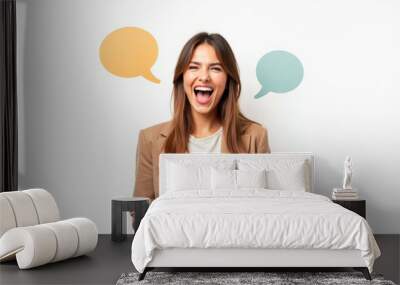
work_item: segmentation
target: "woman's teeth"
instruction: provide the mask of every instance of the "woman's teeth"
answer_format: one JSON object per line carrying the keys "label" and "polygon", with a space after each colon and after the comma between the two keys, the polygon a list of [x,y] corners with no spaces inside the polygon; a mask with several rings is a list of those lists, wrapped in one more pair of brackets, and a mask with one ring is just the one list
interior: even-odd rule
{"label": "woman's teeth", "polygon": [[213,92],[213,88],[209,87],[195,87],[194,90],[194,92],[196,96],[199,95],[206,95],[211,96],[212,92]]}

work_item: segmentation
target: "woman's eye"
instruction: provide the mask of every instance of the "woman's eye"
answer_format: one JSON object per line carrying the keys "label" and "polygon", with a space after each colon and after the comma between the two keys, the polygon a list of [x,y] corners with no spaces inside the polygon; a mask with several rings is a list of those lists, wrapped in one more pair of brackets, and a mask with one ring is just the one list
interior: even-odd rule
{"label": "woman's eye", "polygon": [[189,68],[190,70],[197,69],[197,66],[189,66]]}
{"label": "woman's eye", "polygon": [[221,71],[223,70],[219,67],[213,67],[212,70],[217,71]]}

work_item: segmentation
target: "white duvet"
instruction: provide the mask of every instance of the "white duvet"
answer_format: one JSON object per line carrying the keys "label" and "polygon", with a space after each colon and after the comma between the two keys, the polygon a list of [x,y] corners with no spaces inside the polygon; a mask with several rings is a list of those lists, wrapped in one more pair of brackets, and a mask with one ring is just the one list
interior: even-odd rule
{"label": "white duvet", "polygon": [[141,222],[132,244],[132,261],[137,271],[142,272],[148,263],[152,260],[154,249],[175,248],[270,248],[335,249],[359,249],[367,267],[371,273],[374,261],[381,254],[368,223],[360,216],[334,203],[324,196],[305,192],[271,190],[243,189],[239,191],[221,191],[212,193],[193,191],[183,191],[167,193],[154,200],[145,216]]}

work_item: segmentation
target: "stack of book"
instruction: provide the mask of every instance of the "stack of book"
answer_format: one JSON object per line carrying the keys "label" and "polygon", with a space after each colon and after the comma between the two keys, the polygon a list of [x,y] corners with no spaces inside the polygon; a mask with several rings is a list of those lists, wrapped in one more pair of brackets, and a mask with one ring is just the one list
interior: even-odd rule
{"label": "stack of book", "polygon": [[356,200],[360,198],[356,189],[350,189],[334,188],[333,191],[332,195],[332,199],[337,200]]}

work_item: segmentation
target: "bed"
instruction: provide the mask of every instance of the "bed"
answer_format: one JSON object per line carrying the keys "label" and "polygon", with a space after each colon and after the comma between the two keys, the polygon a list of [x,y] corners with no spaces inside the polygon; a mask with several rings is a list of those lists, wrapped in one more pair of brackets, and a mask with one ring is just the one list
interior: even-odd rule
{"label": "bed", "polygon": [[143,279],[147,271],[160,267],[232,267],[240,269],[259,267],[351,267],[363,272],[365,278],[370,280],[374,261],[379,256],[380,252],[367,221],[360,216],[334,203],[329,198],[314,193],[314,156],[310,153],[275,153],[273,154],[161,154],[159,162],[160,178],[160,197],[154,200],[142,221],[132,243],[132,262],[140,274],[139,279]]}

